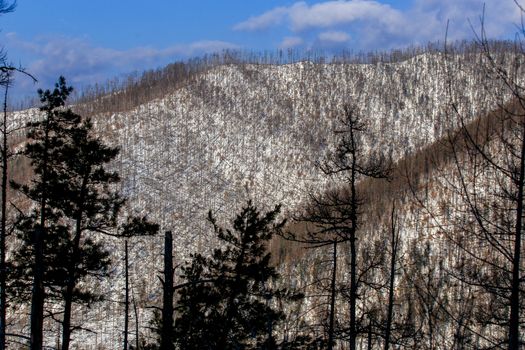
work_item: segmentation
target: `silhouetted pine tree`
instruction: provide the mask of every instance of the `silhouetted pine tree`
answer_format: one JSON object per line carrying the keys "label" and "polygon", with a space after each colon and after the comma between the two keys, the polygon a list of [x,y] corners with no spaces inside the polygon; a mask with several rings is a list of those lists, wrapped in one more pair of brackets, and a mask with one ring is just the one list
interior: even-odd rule
{"label": "silhouetted pine tree", "polygon": [[44,300],[63,302],[62,318],[50,315],[62,324],[62,349],[68,349],[72,331],[76,326],[71,325],[72,306],[76,303],[89,304],[100,299],[99,295],[86,285],[79,285],[89,275],[100,277],[105,276],[110,263],[109,254],[100,241],[95,240],[93,234],[102,233],[110,234],[116,227],[118,213],[124,201],[113,186],[119,181],[118,173],[106,171],[105,166],[117,156],[118,149],[104,145],[100,139],[94,135],[92,123],[64,107],[66,100],[73,88],[66,86],[65,79],[61,77],[54,91],[39,92],[46,116],[43,120],[29,124],[29,141],[24,153],[31,161],[36,177],[31,185],[13,185],[40,206],[30,214],[22,218],[19,228],[19,236],[23,243],[15,255],[13,271],[16,277],[14,292],[23,300],[28,276],[33,276],[31,345],[33,349],[41,347]]}
{"label": "silhouetted pine tree", "polygon": [[[61,77],[54,90],[38,91],[42,106],[39,110],[45,113],[42,120],[28,123],[28,142],[23,153],[30,160],[35,176],[30,186],[26,185],[13,184],[14,188],[19,190],[36,204],[35,208],[31,214],[24,218],[26,222],[22,224],[21,238],[26,240],[22,250],[27,248],[31,255],[26,256],[31,260],[30,265],[31,274],[27,275],[32,280],[31,303],[31,326],[30,349],[41,349],[43,340],[44,303],[46,294],[44,280],[49,265],[46,243],[48,231],[63,234],[65,229],[60,223],[63,213],[54,209],[51,203],[55,201],[54,194],[58,194],[62,188],[66,186],[67,180],[58,170],[60,161],[55,155],[60,153],[65,143],[65,130],[78,122],[78,116],[63,109],[64,104],[72,89],[66,86],[65,79]],[[15,259],[16,265],[21,262]]]}
{"label": "silhouetted pine tree", "polygon": [[274,233],[279,232],[285,223],[276,221],[280,206],[262,216],[249,201],[233,222],[233,230],[220,228],[210,211],[209,220],[224,248],[217,248],[209,259],[200,254],[194,255],[191,264],[184,268],[183,278],[185,282],[179,290],[179,301],[176,307],[178,315],[175,322],[175,341],[181,349],[276,349],[278,345],[274,331],[276,325],[284,319],[284,313],[273,306],[273,301],[282,291],[276,289],[271,285],[279,276],[274,267],[270,266],[270,253],[267,252],[266,245]]}
{"label": "silhouetted pine tree", "polygon": [[[66,286],[64,292],[64,304],[62,350],[68,349],[72,330],[71,317],[74,294],[82,293],[86,295],[86,301],[90,302],[94,294],[86,289],[80,290],[78,285],[82,278],[89,274],[98,274],[106,268],[110,263],[98,258],[104,256],[102,243],[94,242],[92,233],[106,233],[116,228],[118,214],[124,202],[113,185],[120,181],[118,174],[114,172],[109,172],[104,167],[118,155],[118,148],[108,147],[94,134],[91,121],[87,119],[82,121],[73,128],[68,130],[68,142],[61,155],[63,159],[63,171],[68,179],[67,185],[62,192],[62,202],[57,204],[70,224],[70,235]],[[89,270],[84,268],[89,260],[101,261],[97,269]]]}

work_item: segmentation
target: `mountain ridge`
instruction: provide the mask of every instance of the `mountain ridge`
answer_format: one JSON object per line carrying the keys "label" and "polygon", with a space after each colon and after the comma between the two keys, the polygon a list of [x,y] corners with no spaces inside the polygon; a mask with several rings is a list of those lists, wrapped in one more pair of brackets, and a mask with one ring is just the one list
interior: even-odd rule
{"label": "mountain ridge", "polygon": [[[179,261],[186,261],[192,252],[212,250],[214,241],[209,235],[211,231],[204,219],[207,211],[212,210],[223,223],[248,199],[255,199],[264,208],[282,202],[288,216],[305,203],[309,191],[322,192],[328,182],[314,166],[336,145],[337,138],[335,133],[343,104],[351,103],[368,123],[367,139],[363,139],[365,151],[370,154],[383,154],[394,162],[402,160],[433,144],[447,133],[451,102],[461,96],[460,110],[481,116],[496,107],[494,100],[477,88],[484,82],[477,62],[466,55],[448,56],[437,53],[420,55],[399,63],[353,64],[295,63],[283,66],[239,65],[231,64],[218,66],[200,73],[194,80],[169,95],[138,105],[125,112],[108,112],[91,115],[99,134],[109,143],[121,147],[121,153],[114,167],[122,175],[122,193],[130,198],[130,211],[159,222],[164,230],[170,229],[177,232],[175,252]],[[160,271],[161,238],[138,240],[136,244],[143,247],[135,256],[134,265],[135,284],[141,288],[141,307],[159,302],[160,289],[155,283],[155,271]],[[91,327],[100,335],[93,347],[103,343],[107,348],[120,334],[118,321],[113,317],[111,326],[99,321],[118,313],[118,307],[105,303],[95,307],[86,317],[95,319]],[[122,291],[122,281],[100,286],[105,293],[117,301]],[[13,113],[19,123],[38,117],[36,110]],[[78,333],[77,341],[90,345],[90,333]],[[81,114],[90,115],[89,108],[82,104],[72,107]],[[453,79],[459,84],[449,91],[450,71],[459,72]],[[501,60],[512,64],[511,53],[502,52]],[[114,252],[120,252],[119,241],[109,243]],[[121,274],[121,267],[116,267],[115,276]],[[140,272],[151,271],[149,275]]]}

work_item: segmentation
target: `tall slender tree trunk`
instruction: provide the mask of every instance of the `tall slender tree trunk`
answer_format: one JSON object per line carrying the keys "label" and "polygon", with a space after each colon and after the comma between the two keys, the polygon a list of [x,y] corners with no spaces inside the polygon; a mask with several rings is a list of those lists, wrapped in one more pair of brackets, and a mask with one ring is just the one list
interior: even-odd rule
{"label": "tall slender tree trunk", "polygon": [[520,335],[519,331],[520,319],[520,278],[521,248],[523,211],[523,207],[525,175],[525,120],[521,121],[522,132],[519,176],[517,185],[518,189],[516,212],[515,234],[512,275],[510,305],[509,336],[509,350],[518,350],[520,346]]}
{"label": "tall slender tree trunk", "polygon": [[164,257],[164,270],[163,293],[162,325],[161,334],[161,350],[174,350],[174,346],[172,337],[173,329],[173,317],[174,309],[173,305],[174,287],[174,283],[173,279],[174,275],[173,260],[173,239],[171,231],[166,231],[165,234]]}
{"label": "tall slender tree trunk", "polygon": [[128,350],[128,325],[129,321],[128,317],[129,313],[129,276],[128,253],[128,241],[126,238],[125,243],[125,297],[124,308],[125,306],[124,315],[124,342],[123,346],[124,350]]}
{"label": "tall slender tree trunk", "polygon": [[35,230],[34,245],[35,259],[31,307],[31,345],[30,350],[41,350],[43,343],[43,317],[44,295],[43,279],[44,271],[43,247],[45,231],[44,227],[42,226],[46,219],[41,219],[40,227]]}
{"label": "tall slender tree trunk", "polygon": [[357,337],[356,330],[356,296],[357,292],[356,279],[357,268],[356,257],[356,242],[355,233],[353,233],[350,239],[351,260],[350,283],[350,332],[349,336],[350,342],[350,350],[356,350],[356,341]]}
{"label": "tall slender tree trunk", "polygon": [[135,315],[135,346],[137,350],[139,349],[139,315],[136,300],[132,289],[134,315]]}
{"label": "tall slender tree trunk", "polygon": [[331,292],[330,303],[329,319],[328,350],[333,349],[334,345],[334,328],[335,312],[336,290],[336,285],[337,263],[337,244],[338,244],[337,240],[334,240],[333,245],[333,267],[331,281],[330,294]]}
{"label": "tall slender tree trunk", "polygon": [[[68,279],[66,288],[66,292],[64,296],[64,300],[65,304],[64,309],[64,313],[62,325],[63,330],[62,333],[62,350],[68,350],[70,345],[71,333],[71,324],[72,306],[73,292],[76,285],[75,267],[76,263],[76,259],[74,257],[70,263],[71,265],[68,274]],[[73,255],[78,255],[79,249],[77,248],[80,241],[80,236],[78,233],[75,237],[74,241],[75,246],[73,251]]]}
{"label": "tall slender tree trunk", "polygon": [[356,324],[356,310],[357,288],[357,250],[356,245],[357,217],[358,203],[356,187],[357,163],[356,147],[354,131],[351,127],[350,130],[351,154],[352,155],[350,180],[351,192],[351,218],[350,216],[351,226],[349,231],[350,251],[351,256],[350,271],[350,332],[349,337],[350,345],[349,343],[350,350],[356,350],[357,329]]}
{"label": "tall slender tree trunk", "polygon": [[46,231],[45,227],[47,219],[46,211],[47,201],[47,189],[49,158],[49,121],[50,115],[48,114],[47,119],[43,122],[45,137],[44,142],[42,174],[41,178],[42,186],[42,195],[40,201],[40,223],[35,229],[33,246],[35,258],[33,270],[34,275],[33,280],[31,304],[31,315],[30,350],[41,350],[43,345],[43,327],[45,291],[43,282],[44,278],[44,246]]}
{"label": "tall slender tree trunk", "polygon": [[83,177],[79,199],[77,206],[75,234],[73,241],[73,249],[69,265],[68,277],[65,296],[64,294],[64,299],[65,307],[64,305],[63,327],[62,350],[68,350],[70,345],[71,335],[71,321],[72,311],[73,295],[74,289],[77,283],[76,270],[77,265],[80,259],[80,243],[82,232],[82,218],[84,214],[84,201],[86,188],[90,172],[89,170]]}
{"label": "tall slender tree trunk", "polygon": [[372,350],[373,346],[372,339],[372,325],[369,320],[368,329],[367,344],[367,348],[368,350]]}
{"label": "tall slender tree trunk", "polygon": [[6,214],[7,198],[7,183],[8,149],[7,138],[8,134],[7,129],[7,103],[8,91],[10,80],[10,75],[8,75],[5,87],[3,110],[3,119],[2,132],[3,142],[1,152],[2,163],[1,198],[0,249],[0,350],[5,350],[6,338],[6,311],[7,307],[6,292],[6,239],[7,234],[6,230],[7,212]]}
{"label": "tall slender tree trunk", "polygon": [[334,201],[334,206],[340,206],[343,210],[337,219],[344,219],[344,229],[338,232],[345,241],[350,243],[350,290],[348,298],[349,307],[349,325],[347,329],[349,350],[356,350],[358,333],[356,312],[358,311],[356,306],[358,294],[357,272],[358,248],[357,235],[359,231],[359,212],[360,200],[357,192],[356,185],[359,177],[375,179],[382,178],[387,178],[388,173],[381,161],[361,162],[360,157],[360,139],[359,134],[367,128],[361,123],[352,106],[344,105],[345,118],[343,122],[343,129],[335,132],[339,134],[344,134],[336,150],[321,168],[326,175],[344,175],[345,184],[350,190],[349,197],[345,191],[343,202],[339,199]]}
{"label": "tall slender tree trunk", "polygon": [[385,334],[385,340],[384,349],[388,350],[390,345],[391,328],[393,317],[394,294],[395,274],[396,261],[397,257],[398,241],[398,237],[396,233],[395,210],[395,206],[393,202],[391,217],[391,256],[390,267],[389,290],[388,305],[387,316],[387,320]]}

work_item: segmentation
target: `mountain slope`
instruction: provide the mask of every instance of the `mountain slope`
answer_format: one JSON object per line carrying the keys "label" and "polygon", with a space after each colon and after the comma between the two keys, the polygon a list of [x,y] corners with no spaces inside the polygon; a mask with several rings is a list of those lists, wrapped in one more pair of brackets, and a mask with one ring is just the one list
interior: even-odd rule
{"label": "mountain slope", "polygon": [[[218,66],[202,72],[170,94],[122,112],[91,115],[100,134],[108,142],[121,147],[121,153],[115,167],[123,177],[122,192],[129,197],[130,209],[160,223],[163,230],[171,229],[175,234],[175,255],[178,263],[186,260],[193,251],[209,251],[215,242],[205,218],[208,210],[214,211],[221,222],[230,217],[249,198],[264,208],[281,202],[286,213],[292,213],[303,204],[309,191],[322,191],[327,181],[314,166],[335,144],[339,118],[344,104],[354,105],[368,125],[368,134],[364,139],[365,151],[371,154],[380,153],[396,162],[441,138],[448,128],[449,98],[461,97],[460,109],[473,115],[483,114],[496,107],[495,100],[481,86],[486,80],[474,58],[466,54],[447,57],[439,53],[418,55],[399,63],[354,64],[340,63],[326,64],[306,62],[280,65],[231,64]],[[97,333],[95,340],[90,332],[79,332],[74,340],[94,347],[118,348],[122,329],[122,307],[118,303],[123,292],[122,266],[117,264],[113,279],[99,285],[111,301],[99,304],[81,317],[87,321],[86,326]],[[159,302],[161,292],[155,276],[161,268],[162,238],[136,240],[133,250],[133,277],[143,320],[150,317],[145,307]],[[120,262],[122,241],[110,241],[116,262]],[[74,107],[81,113],[89,115],[89,105]],[[16,117],[25,121],[32,112],[19,112]],[[449,72],[454,72],[454,88],[449,90]],[[309,269],[312,262],[296,267]],[[55,330],[51,330],[48,336],[52,338]],[[310,256],[306,260],[318,259]]]}

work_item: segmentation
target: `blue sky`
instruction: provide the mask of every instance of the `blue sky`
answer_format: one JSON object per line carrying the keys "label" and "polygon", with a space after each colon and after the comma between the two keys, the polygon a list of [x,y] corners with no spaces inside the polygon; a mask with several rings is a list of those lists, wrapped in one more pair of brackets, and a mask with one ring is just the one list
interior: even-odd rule
{"label": "blue sky", "polygon": [[450,20],[449,39],[471,38],[473,34],[469,22],[478,25],[484,2],[487,32],[493,38],[512,38],[521,19],[519,9],[512,0],[335,0],[329,1],[221,0],[94,0],[82,1],[60,0],[47,1],[31,0],[18,0],[18,6],[15,12],[0,17],[0,41],[13,63],[20,64],[39,79],[37,86],[22,77],[18,77],[13,94],[15,100],[24,95],[33,94],[37,87],[50,87],[59,75],[64,75],[73,86],[84,86],[135,71],[160,67],[170,62],[225,49],[261,50],[276,50],[280,48],[317,49],[332,51],[344,48],[355,51],[383,50],[445,39],[446,20]]}

